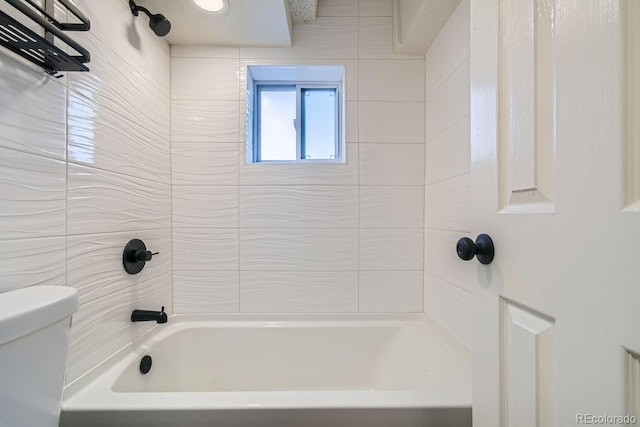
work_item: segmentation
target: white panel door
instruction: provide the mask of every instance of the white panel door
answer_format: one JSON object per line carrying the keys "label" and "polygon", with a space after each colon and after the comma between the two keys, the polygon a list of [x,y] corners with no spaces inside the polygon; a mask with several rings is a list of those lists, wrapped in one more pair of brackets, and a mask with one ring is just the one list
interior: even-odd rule
{"label": "white panel door", "polygon": [[474,286],[473,397],[474,427],[563,427],[603,421],[615,426],[625,419],[611,417],[640,414],[640,201],[640,0],[471,0],[471,120],[473,239],[480,233],[490,234],[495,244],[495,260],[489,265],[478,264]]}

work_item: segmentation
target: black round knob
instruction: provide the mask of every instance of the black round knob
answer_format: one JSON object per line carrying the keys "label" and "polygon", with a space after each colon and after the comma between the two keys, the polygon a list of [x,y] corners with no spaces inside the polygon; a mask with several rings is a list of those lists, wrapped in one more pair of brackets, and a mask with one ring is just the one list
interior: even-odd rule
{"label": "black round knob", "polygon": [[467,261],[472,259],[476,254],[476,247],[475,243],[471,239],[467,237],[462,237],[464,238],[459,239],[456,246],[457,254],[460,259]]}
{"label": "black round knob", "polygon": [[136,274],[143,270],[146,263],[152,259],[153,255],[157,255],[158,253],[153,253],[147,249],[143,241],[138,239],[130,240],[125,247],[123,254],[123,265],[126,272],[130,274]]}
{"label": "black round knob", "polygon": [[153,254],[149,251],[137,250],[135,253],[135,259],[138,261],[150,261],[152,257]]}
{"label": "black round knob", "polygon": [[458,240],[456,247],[458,257],[466,261],[471,260],[475,255],[481,264],[489,264],[494,260],[495,250],[493,242],[490,236],[486,234],[479,234],[474,244],[470,238],[464,237]]}

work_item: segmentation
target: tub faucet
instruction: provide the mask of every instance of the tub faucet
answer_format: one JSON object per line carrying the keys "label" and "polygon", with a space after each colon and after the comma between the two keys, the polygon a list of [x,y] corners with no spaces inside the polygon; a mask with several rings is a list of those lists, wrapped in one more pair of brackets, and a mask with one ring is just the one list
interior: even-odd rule
{"label": "tub faucet", "polygon": [[166,308],[162,305],[161,311],[137,310],[133,310],[131,317],[131,322],[150,321],[156,321],[158,324],[167,323],[168,320],[167,315],[164,310]]}

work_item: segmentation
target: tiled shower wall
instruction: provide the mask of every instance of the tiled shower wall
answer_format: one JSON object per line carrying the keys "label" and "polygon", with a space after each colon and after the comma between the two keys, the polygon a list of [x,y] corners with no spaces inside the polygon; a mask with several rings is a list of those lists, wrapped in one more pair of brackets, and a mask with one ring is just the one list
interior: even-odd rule
{"label": "tiled shower wall", "polygon": [[[391,48],[391,0],[319,0],[317,22],[294,27],[293,48],[171,48],[172,181],[174,280],[174,311],[178,313],[235,312],[423,312],[423,272],[425,121],[425,58],[395,55]],[[253,64],[337,64],[346,66],[346,165],[293,164],[246,164],[244,155],[246,66]]]}
{"label": "tiled shower wall", "polygon": [[469,41],[469,0],[463,0],[426,56],[426,182],[425,273],[424,310],[469,350],[471,342],[471,318],[470,295],[476,263],[464,263],[456,256],[455,245],[460,236],[471,236],[470,203],[470,142]]}
{"label": "tiled shower wall", "polygon": [[[77,0],[77,5],[92,21],[90,33],[72,33],[73,37],[92,52],[91,73],[67,73],[64,78],[55,79],[4,54],[0,55],[0,188],[0,270],[2,274],[0,292],[38,284],[75,286],[79,291],[81,305],[73,320],[70,354],[67,369],[67,383],[75,379],[150,327],[129,322],[130,311],[135,308],[159,309],[162,304],[171,309],[170,157],[169,138],[170,57],[168,44],[153,35],[144,19],[133,19],[126,0],[93,1]],[[160,252],[140,275],[130,277],[122,268],[122,249],[130,238],[141,238],[155,251]]]}

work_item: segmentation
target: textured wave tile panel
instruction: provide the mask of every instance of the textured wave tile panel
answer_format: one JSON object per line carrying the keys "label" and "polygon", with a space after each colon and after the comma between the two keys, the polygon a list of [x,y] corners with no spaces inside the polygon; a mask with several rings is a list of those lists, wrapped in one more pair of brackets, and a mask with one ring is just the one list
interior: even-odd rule
{"label": "textured wave tile panel", "polygon": [[173,267],[174,271],[195,271],[238,270],[239,263],[238,258],[238,229],[193,229],[173,228],[173,248],[174,252]]}
{"label": "textured wave tile panel", "polygon": [[359,67],[359,96],[361,101],[406,101],[425,102],[425,60],[421,60],[360,60]]}
{"label": "textured wave tile panel", "polygon": [[174,100],[171,107],[172,118],[171,139],[172,143],[191,142],[240,142],[243,138],[239,134],[238,120],[241,102],[237,101],[195,101],[191,100],[183,101]]}
{"label": "textured wave tile panel", "polygon": [[[170,139],[170,107],[168,91],[168,87],[164,87],[164,83],[158,82],[141,67],[134,67],[126,63],[124,58],[114,53],[109,55],[100,52],[111,52],[110,48],[101,43],[95,42],[95,37],[89,37],[90,43],[85,46],[89,51],[98,53],[92,56],[90,73],[69,73],[69,89],[80,95],[90,99],[99,106],[124,115],[128,115],[142,124],[150,134],[163,139]],[[169,67],[169,57],[167,57],[165,67]]]}
{"label": "textured wave tile panel", "polygon": [[248,229],[240,229],[240,270],[269,271],[345,271],[358,270],[358,231],[350,229],[264,229],[260,230]]}
{"label": "textured wave tile panel", "polygon": [[173,186],[172,191],[172,210],[173,226],[179,228],[238,228],[238,186]]}
{"label": "textured wave tile panel", "polygon": [[131,311],[135,309],[159,310],[163,304],[167,313],[171,314],[171,304],[166,301],[171,301],[171,274],[164,274],[159,276],[149,277],[134,286],[124,287],[102,297],[81,304],[79,310],[73,317],[70,340],[70,348],[67,361],[66,378],[67,384],[76,379],[148,330],[157,325],[152,322],[144,322],[132,323],[130,319]]}
{"label": "textured wave tile panel", "polygon": [[470,53],[470,23],[469,2],[461,2],[461,4],[455,11],[440,33],[437,42],[433,44],[426,58],[426,68],[428,77],[426,80],[426,92],[427,98],[444,82],[454,69],[468,57]]}
{"label": "textured wave tile panel", "polygon": [[424,186],[360,186],[360,228],[422,228],[424,224]]}
{"label": "textured wave tile panel", "polygon": [[359,2],[359,16],[381,16],[392,17],[392,0],[367,0],[365,1]]}
{"label": "textured wave tile panel", "polygon": [[239,48],[231,47],[196,46],[181,46],[171,45],[171,58],[193,58],[197,57],[202,58],[218,58],[239,59]]}
{"label": "textured wave tile panel", "polygon": [[0,293],[33,285],[66,285],[65,270],[66,253],[65,249],[66,241],[65,237],[19,240],[0,240],[0,270],[2,277],[0,284]]}
{"label": "textured wave tile panel", "polygon": [[400,313],[423,312],[423,271],[360,271],[359,280],[359,306],[360,312],[385,312]]}
{"label": "textured wave tile panel", "polygon": [[348,143],[359,143],[359,120],[358,103],[353,101],[347,101],[346,104],[345,135],[346,141]]}
{"label": "textured wave tile panel", "polygon": [[425,143],[425,104],[421,102],[359,102],[359,142],[364,143]]}
{"label": "textured wave tile panel", "polygon": [[418,271],[423,269],[423,229],[362,229],[360,232],[360,269],[376,271],[383,270],[411,270]]}
{"label": "textured wave tile panel", "polygon": [[426,144],[426,176],[425,183],[431,184],[468,173],[470,173],[471,168],[470,137],[470,116],[467,116]]}
{"label": "textured wave tile panel", "polygon": [[310,186],[276,187],[258,186],[254,187],[240,187],[240,226],[250,228],[358,228],[358,188],[354,186]]}
{"label": "textured wave tile panel", "polygon": [[173,293],[174,303],[174,312],[183,314],[192,313],[226,313],[239,311],[239,271],[175,271],[173,275],[174,281]]}
{"label": "textured wave tile panel", "polygon": [[431,141],[435,137],[446,130],[464,117],[470,114],[469,57],[463,63],[459,65],[445,81],[434,92],[426,101],[426,117],[428,117],[429,123],[426,130],[427,134],[427,141]]}
{"label": "textured wave tile panel", "polygon": [[471,349],[472,337],[472,320],[471,293],[452,285],[441,279],[430,274],[425,274],[424,301],[424,311],[457,340],[468,349]]}
{"label": "textured wave tile panel", "polygon": [[239,153],[242,144],[236,143],[202,144],[194,143],[187,143],[183,144],[172,144],[172,185],[200,185],[205,186],[218,185],[238,185]]}
{"label": "textured wave tile panel", "polygon": [[165,183],[170,183],[170,144],[168,138],[161,138],[141,125],[133,112],[117,113],[105,108],[72,90],[69,94],[68,120],[69,144],[68,149],[69,161],[106,170]]}
{"label": "textured wave tile panel", "polygon": [[351,17],[349,16],[358,17],[358,0],[322,0],[318,2],[317,11],[317,16],[322,17]]}
{"label": "textured wave tile panel", "polygon": [[8,148],[65,161],[66,141],[65,100],[66,88],[58,82],[44,78],[39,74],[28,72],[17,64],[13,64],[8,58],[1,58],[0,63],[3,70],[3,77],[0,81],[0,98],[2,102],[0,106],[0,148]]}
{"label": "textured wave tile panel", "polygon": [[395,54],[393,51],[392,17],[361,17],[359,20],[359,42],[358,47],[360,59],[396,59],[400,60],[413,59],[424,59],[424,57],[413,55],[405,55]]}
{"label": "textured wave tile panel", "polygon": [[466,174],[461,176],[437,183],[426,186],[426,198],[425,203],[426,209],[427,227],[431,228],[455,231],[471,231],[471,190],[470,175]]}
{"label": "textured wave tile panel", "polygon": [[[131,295],[138,298],[137,292],[143,292],[149,281],[153,277],[170,275],[172,255],[171,248],[171,234],[170,229],[164,230],[152,230],[123,233],[115,233],[74,236],[68,237],[67,244],[67,277],[68,285],[78,289],[81,304],[103,299],[129,288],[136,291]],[[141,273],[134,275],[129,274],[124,270],[122,262],[123,250],[126,244],[133,238],[142,239],[145,243],[148,250],[160,253],[153,256],[151,261],[147,262]],[[168,300],[163,303],[168,307],[172,302]]]}
{"label": "textured wave tile panel", "polygon": [[328,271],[306,272],[268,271],[240,271],[240,294],[241,302],[240,306],[242,312],[268,313],[313,313],[358,312],[358,272],[336,272]]}
{"label": "textured wave tile panel", "polygon": [[58,236],[65,236],[66,206],[66,169],[65,162],[6,149],[0,149],[0,193],[2,200],[0,207],[0,240]]}
{"label": "textured wave tile panel", "polygon": [[454,249],[458,240],[461,236],[461,233],[457,231],[446,231],[427,229],[425,235],[425,271],[430,273],[471,292],[477,275],[477,265],[465,262],[461,263]]}
{"label": "textured wave tile panel", "polygon": [[239,61],[235,59],[207,58],[173,58],[171,62],[171,68],[172,100],[196,100],[219,101],[239,101]]}
{"label": "textured wave tile panel", "polygon": [[247,66],[252,65],[340,65],[345,67],[344,89],[346,93],[346,101],[358,101],[358,60],[341,58],[329,59],[285,58],[243,58],[240,62],[240,100],[245,102],[247,90],[246,85],[247,80],[246,78]]}
{"label": "textured wave tile panel", "polygon": [[360,185],[413,185],[423,186],[425,181],[425,144],[363,144],[359,147],[360,171]]}
{"label": "textured wave tile panel", "polygon": [[68,165],[68,235],[74,235],[170,228],[171,203],[169,186],[164,184],[73,164]]}
{"label": "textured wave tile panel", "polygon": [[354,17],[318,17],[314,23],[294,26],[292,37],[294,44],[291,48],[240,48],[240,58],[357,58],[358,26],[358,19]]}
{"label": "textured wave tile panel", "polygon": [[256,186],[317,185],[358,185],[358,144],[347,144],[347,164],[321,164],[317,163],[307,164],[300,164],[246,163],[245,156],[245,147],[241,146],[240,163],[240,186]]}

